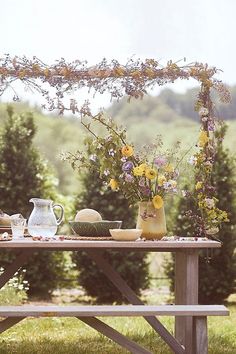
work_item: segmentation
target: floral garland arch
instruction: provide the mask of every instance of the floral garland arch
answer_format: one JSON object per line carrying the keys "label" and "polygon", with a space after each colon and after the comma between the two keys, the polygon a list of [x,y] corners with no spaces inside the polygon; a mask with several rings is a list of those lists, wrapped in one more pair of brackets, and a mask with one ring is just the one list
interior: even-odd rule
{"label": "floral garland arch", "polygon": [[[202,229],[203,233],[210,229],[219,227],[223,221],[228,221],[226,212],[216,208],[217,200],[214,196],[214,188],[211,181],[211,175],[217,143],[217,136],[213,133],[222,122],[216,117],[215,105],[211,97],[212,90],[216,90],[221,101],[226,103],[230,101],[230,93],[220,80],[216,79],[215,74],[220,70],[201,63],[195,63],[180,65],[170,60],[164,68],[158,61],[149,58],[144,61],[130,59],[124,66],[116,60],[109,62],[105,59],[96,65],[90,67],[86,61],[66,62],[63,58],[50,65],[46,64],[36,57],[29,59],[25,56],[21,57],[6,55],[0,58],[0,97],[8,89],[13,89],[13,100],[20,100],[13,85],[17,81],[22,82],[26,87],[39,92],[47,102],[42,106],[50,111],[58,110],[61,115],[66,111],[81,115],[81,119],[86,116],[94,118],[87,100],[81,107],[75,98],[71,98],[68,107],[64,103],[64,98],[74,95],[75,91],[84,88],[101,94],[110,93],[111,99],[119,99],[123,97],[140,99],[146,94],[148,89],[152,89],[156,85],[162,86],[165,84],[174,82],[178,79],[188,79],[193,78],[199,82],[200,89],[194,109],[199,112],[200,122],[200,132],[197,152],[194,156],[194,163],[196,183],[195,190],[202,221]],[[53,89],[55,93],[53,98],[49,89]]]}

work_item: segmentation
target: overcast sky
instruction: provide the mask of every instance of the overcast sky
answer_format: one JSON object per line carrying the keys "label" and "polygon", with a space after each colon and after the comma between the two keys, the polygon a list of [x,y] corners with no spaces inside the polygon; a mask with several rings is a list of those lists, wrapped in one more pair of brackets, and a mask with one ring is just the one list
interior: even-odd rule
{"label": "overcast sky", "polygon": [[[236,84],[236,61],[235,34],[236,0],[111,0],[0,0],[0,53],[8,53],[15,55],[36,56],[49,63],[64,56],[67,60],[86,59],[91,63],[96,63],[104,57],[110,59],[114,58],[124,62],[133,55],[137,57],[161,59],[163,64],[170,59],[177,60],[186,57],[187,62],[198,61],[205,62],[218,67],[225,71],[219,76],[222,80],[230,84]],[[182,89],[188,86],[184,84],[176,84],[177,89]]]}

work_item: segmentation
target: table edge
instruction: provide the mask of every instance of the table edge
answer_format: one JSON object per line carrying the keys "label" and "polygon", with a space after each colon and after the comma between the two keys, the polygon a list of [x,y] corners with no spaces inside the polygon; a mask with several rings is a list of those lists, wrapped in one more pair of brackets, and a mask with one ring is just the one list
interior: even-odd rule
{"label": "table edge", "polygon": [[43,249],[72,249],[125,249],[140,250],[144,249],[157,250],[170,249],[170,250],[193,249],[220,248],[222,243],[210,240],[206,241],[112,241],[101,241],[87,240],[85,241],[81,240],[47,241],[18,240],[17,240],[18,241],[0,241],[0,249],[36,249],[34,250]]}

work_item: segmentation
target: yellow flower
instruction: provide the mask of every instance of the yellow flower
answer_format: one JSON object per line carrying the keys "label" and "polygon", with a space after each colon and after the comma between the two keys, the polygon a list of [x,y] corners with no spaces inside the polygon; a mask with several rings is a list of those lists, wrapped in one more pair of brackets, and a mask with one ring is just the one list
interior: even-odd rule
{"label": "yellow flower", "polygon": [[133,172],[134,176],[142,176],[144,172],[142,168],[139,167],[141,166],[138,166],[133,168]]}
{"label": "yellow flower", "polygon": [[166,182],[166,179],[164,175],[158,175],[158,185],[161,186],[165,183],[163,182]]}
{"label": "yellow flower", "polygon": [[147,168],[147,164],[145,163],[143,163],[139,165],[139,168],[143,171],[143,175],[144,174]]}
{"label": "yellow flower", "polygon": [[172,164],[169,163],[164,166],[164,170],[169,173],[170,173],[174,172],[174,168]]}
{"label": "yellow flower", "polygon": [[25,70],[21,70],[18,75],[19,78],[21,79],[25,78],[26,75],[26,71]]}
{"label": "yellow flower", "polygon": [[123,146],[121,151],[123,156],[128,157],[132,156],[133,154],[133,150],[132,146],[126,145],[124,146]]}
{"label": "yellow flower", "polygon": [[130,75],[135,78],[139,78],[141,74],[140,74],[139,70],[136,70],[132,72],[131,71]]}
{"label": "yellow flower", "polygon": [[121,77],[125,75],[125,69],[123,69],[123,68],[119,66],[114,69],[115,74],[119,77],[121,76]]}
{"label": "yellow flower", "polygon": [[229,222],[228,215],[226,211],[221,211],[221,219],[225,222]]}
{"label": "yellow flower", "polygon": [[111,179],[109,183],[109,185],[113,191],[117,190],[118,188],[118,183],[115,179]]}
{"label": "yellow flower", "polygon": [[149,180],[156,178],[157,174],[156,170],[151,168],[147,168],[145,172],[145,174],[146,178],[151,179]]}
{"label": "yellow flower", "polygon": [[158,195],[156,195],[152,200],[153,204],[156,209],[159,209],[163,207],[164,202],[162,197]]}
{"label": "yellow flower", "polygon": [[202,188],[203,187],[203,183],[199,181],[198,181],[195,186],[195,189],[198,190]]}
{"label": "yellow flower", "polygon": [[44,75],[47,77],[50,75],[50,71],[47,67],[44,71]]}
{"label": "yellow flower", "polygon": [[201,131],[200,136],[199,134],[199,139],[198,143],[199,147],[203,147],[208,143],[209,139],[209,138],[206,131]]}
{"label": "yellow flower", "polygon": [[207,213],[208,215],[212,220],[217,218],[217,214],[215,210],[208,210]]}
{"label": "yellow flower", "polygon": [[198,204],[199,208],[203,208],[204,207],[204,203],[201,201],[199,201]]}
{"label": "yellow flower", "polygon": [[147,76],[153,78],[151,77],[155,76],[155,72],[150,68],[146,68],[145,71],[145,73]]}

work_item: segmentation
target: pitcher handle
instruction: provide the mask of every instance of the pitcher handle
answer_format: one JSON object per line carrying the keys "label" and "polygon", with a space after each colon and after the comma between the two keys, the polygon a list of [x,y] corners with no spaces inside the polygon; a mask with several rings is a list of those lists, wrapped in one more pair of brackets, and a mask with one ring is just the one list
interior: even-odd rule
{"label": "pitcher handle", "polygon": [[52,208],[54,209],[55,207],[59,207],[61,209],[61,213],[60,217],[56,220],[57,225],[61,225],[60,224],[64,216],[64,209],[62,205],[60,204],[53,204]]}

